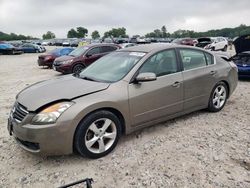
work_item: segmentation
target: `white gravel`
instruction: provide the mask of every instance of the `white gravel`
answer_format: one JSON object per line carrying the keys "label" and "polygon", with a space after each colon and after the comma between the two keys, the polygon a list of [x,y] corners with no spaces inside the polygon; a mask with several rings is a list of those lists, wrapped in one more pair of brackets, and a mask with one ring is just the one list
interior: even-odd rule
{"label": "white gravel", "polygon": [[218,113],[209,113],[205,111],[200,111],[145,129],[122,138],[114,151],[106,157],[96,160],[92,160],[75,155],[47,157],[36,156],[22,150],[9,135],[6,127],[8,115],[17,93],[25,87],[35,82],[56,77],[61,75],[50,69],[39,68],[36,62],[38,54],[24,54],[12,56],[0,56],[0,179],[0,187],[56,187],[74,181],[88,177],[94,179],[93,187],[104,187],[108,188],[117,187],[226,187],[239,187],[250,188],[250,80],[239,81],[237,89],[222,111]]}

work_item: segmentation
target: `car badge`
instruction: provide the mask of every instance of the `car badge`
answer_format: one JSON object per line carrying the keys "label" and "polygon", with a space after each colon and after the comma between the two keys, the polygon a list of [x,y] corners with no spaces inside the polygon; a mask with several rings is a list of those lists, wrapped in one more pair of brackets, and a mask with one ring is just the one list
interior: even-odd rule
{"label": "car badge", "polygon": [[243,64],[243,67],[246,67],[247,65],[248,64]]}

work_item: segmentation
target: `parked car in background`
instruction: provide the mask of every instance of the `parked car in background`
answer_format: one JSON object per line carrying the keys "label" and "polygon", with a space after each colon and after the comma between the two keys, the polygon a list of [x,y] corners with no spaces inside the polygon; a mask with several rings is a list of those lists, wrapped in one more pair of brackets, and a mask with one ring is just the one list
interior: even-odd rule
{"label": "parked car in background", "polygon": [[57,46],[62,46],[63,42],[63,40],[61,39],[55,39],[54,41],[54,45]]}
{"label": "parked car in background", "polygon": [[199,47],[209,50],[216,51],[218,50],[227,51],[228,43],[227,39],[223,37],[202,37],[197,39],[198,43],[197,42],[196,46]]}
{"label": "parked car in background", "polygon": [[112,44],[90,44],[88,45],[79,47],[74,50],[66,56],[62,56],[58,58],[56,58],[53,64],[53,69],[64,74],[71,73],[79,74],[82,70],[95,61],[101,57],[107,54],[120,48],[118,45]]}
{"label": "parked car in background", "polygon": [[2,42],[1,44],[0,42],[0,54],[13,54],[11,55],[18,54],[22,54],[23,52],[22,48],[16,47],[10,44]]}
{"label": "parked car in background", "polygon": [[118,45],[122,48],[124,48],[131,47],[137,45],[134,43],[123,43]]}
{"label": "parked car in background", "polygon": [[45,47],[38,45],[30,43],[26,43],[28,44],[23,44],[21,47],[24,53],[41,53],[46,51]]}
{"label": "parked car in background", "polygon": [[238,68],[238,74],[240,78],[250,78],[250,34],[248,35],[244,35],[237,38],[233,41],[234,46],[235,46],[236,55],[232,57],[233,62],[234,61]]}
{"label": "parked car in background", "polygon": [[58,48],[51,51],[46,54],[45,54],[38,56],[38,65],[41,66],[49,66],[47,67],[52,68],[54,60],[58,57],[65,55],[67,55],[75,49],[70,47],[66,47],[64,48]]}
{"label": "parked car in background", "polygon": [[173,39],[172,43],[183,45],[194,46],[195,44],[195,43],[194,39],[190,38],[179,38],[174,40]]}
{"label": "parked car in background", "polygon": [[70,40],[65,40],[64,42],[63,40],[62,46],[67,47],[71,46],[70,45]]}
{"label": "parked car in background", "polygon": [[119,50],[101,58],[77,75],[70,75],[38,83],[23,90],[16,96],[16,101],[11,111],[8,121],[8,132],[13,134],[19,145],[24,149],[32,153],[49,155],[68,154],[74,152],[92,158],[99,158],[105,156],[113,150],[122,134],[128,134],[142,128],[156,124],[195,111],[203,109],[213,112],[217,112],[223,109],[228,99],[234,91],[237,85],[238,78],[236,64],[228,62],[205,50],[187,46],[159,44],[150,45],[140,45]]}
{"label": "parked car in background", "polygon": [[75,39],[71,41],[70,44],[71,47],[78,47],[78,45],[81,40],[79,39]]}

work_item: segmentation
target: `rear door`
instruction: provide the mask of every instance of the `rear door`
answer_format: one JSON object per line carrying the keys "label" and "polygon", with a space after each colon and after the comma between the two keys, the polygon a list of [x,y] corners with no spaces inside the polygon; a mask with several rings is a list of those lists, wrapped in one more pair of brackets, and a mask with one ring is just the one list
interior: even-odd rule
{"label": "rear door", "polygon": [[183,83],[182,72],[180,72],[176,56],[175,49],[159,52],[149,58],[145,62],[139,70],[139,73],[150,72],[155,73],[157,77],[157,80],[153,81],[135,84],[136,83],[131,83],[128,88],[129,94],[129,101],[131,117],[132,125],[137,126],[154,120],[158,120],[179,112],[183,110]]}
{"label": "rear door", "polygon": [[214,59],[212,55],[208,53],[199,50],[193,49],[184,48],[178,50],[180,59],[182,63],[183,67],[184,101],[184,110],[193,109],[208,105],[208,100],[210,96],[212,89],[215,85],[216,81],[215,77],[217,73],[214,63]]}

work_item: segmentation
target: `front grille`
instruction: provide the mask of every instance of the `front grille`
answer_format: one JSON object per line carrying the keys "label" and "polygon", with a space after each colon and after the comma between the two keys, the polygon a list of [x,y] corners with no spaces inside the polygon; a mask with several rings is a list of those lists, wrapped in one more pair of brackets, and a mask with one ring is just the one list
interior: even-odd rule
{"label": "front grille", "polygon": [[13,119],[15,119],[18,123],[22,122],[22,121],[26,116],[29,112],[27,111],[25,107],[20,104],[16,102],[13,107],[12,109],[12,113],[11,111]]}

